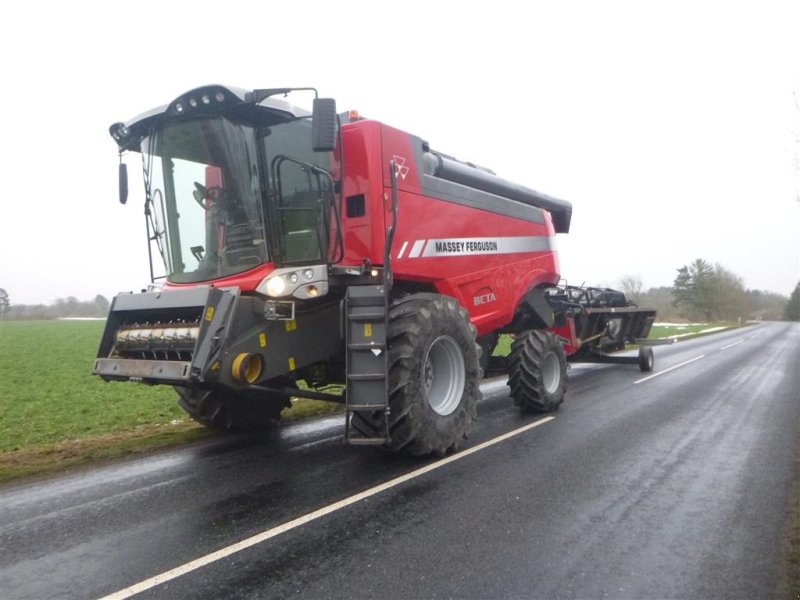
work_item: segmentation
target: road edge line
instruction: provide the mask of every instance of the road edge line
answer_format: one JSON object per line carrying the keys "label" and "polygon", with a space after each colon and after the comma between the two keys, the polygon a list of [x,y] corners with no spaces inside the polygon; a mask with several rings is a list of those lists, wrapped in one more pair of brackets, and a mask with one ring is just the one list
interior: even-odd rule
{"label": "road edge line", "polygon": [[652,379],[687,365],[699,360],[705,357],[707,355],[703,354],[684,362],[659,372],[635,381],[632,383],[638,384]]}
{"label": "road edge line", "polygon": [[739,339],[739,340],[731,344],[724,346],[720,349],[720,351],[729,349],[730,348],[734,347],[742,343],[744,343],[745,339]]}

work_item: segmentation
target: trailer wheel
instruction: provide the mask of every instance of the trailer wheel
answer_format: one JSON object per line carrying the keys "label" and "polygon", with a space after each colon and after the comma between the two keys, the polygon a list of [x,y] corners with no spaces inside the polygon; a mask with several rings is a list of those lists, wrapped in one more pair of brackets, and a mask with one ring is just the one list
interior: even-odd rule
{"label": "trailer wheel", "polygon": [[565,353],[561,344],[551,332],[544,330],[530,330],[518,336],[512,344],[508,384],[514,404],[528,410],[547,412],[557,410],[563,400],[567,386]]}
{"label": "trailer wheel", "polygon": [[194,420],[211,429],[224,432],[252,432],[264,430],[280,418],[281,411],[290,405],[290,399],[282,396],[266,396],[217,389],[209,390],[200,388],[176,386],[175,389],[179,396],[179,404]]}
{"label": "trailer wheel", "polygon": [[649,372],[653,370],[654,366],[654,354],[652,348],[645,346],[641,346],[639,349],[638,362],[640,370],[644,372]]}
{"label": "trailer wheel", "polygon": [[[390,306],[388,331],[389,357],[389,426],[390,440],[386,445],[391,451],[401,451],[417,456],[432,454],[443,455],[457,447],[461,439],[466,437],[471,423],[476,418],[481,370],[479,364],[480,348],[476,342],[476,329],[469,321],[467,312],[453,298],[435,294],[421,293],[404,297]],[[355,412],[350,425],[367,437],[383,437],[386,428],[383,412],[363,413]]]}

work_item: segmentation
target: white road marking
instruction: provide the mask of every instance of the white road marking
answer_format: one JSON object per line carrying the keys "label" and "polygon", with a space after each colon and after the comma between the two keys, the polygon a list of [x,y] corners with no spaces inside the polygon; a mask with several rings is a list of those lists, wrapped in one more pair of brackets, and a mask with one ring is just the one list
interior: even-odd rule
{"label": "white road marking", "polygon": [[731,348],[744,342],[746,340],[742,339],[740,339],[735,342],[731,344],[725,346],[720,349],[721,350],[725,350]]}
{"label": "white road marking", "polygon": [[637,384],[647,381],[664,374],[697,361],[705,357],[705,354],[704,354],[669,368],[654,374],[638,380],[632,383]]}
{"label": "white road marking", "polygon": [[106,596],[99,600],[123,600],[177,578],[183,575],[244,550],[327,515],[397,486],[482,450],[521,434],[556,418],[549,416],[524,426],[426,466],[354,495],[236,543],[167,571]]}

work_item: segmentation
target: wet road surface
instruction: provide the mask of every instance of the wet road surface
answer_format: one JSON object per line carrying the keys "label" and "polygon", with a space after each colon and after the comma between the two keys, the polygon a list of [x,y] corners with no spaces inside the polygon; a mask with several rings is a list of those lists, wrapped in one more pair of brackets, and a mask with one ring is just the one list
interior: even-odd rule
{"label": "wet road surface", "polygon": [[[522,415],[510,405],[504,380],[486,381],[477,424],[461,449],[472,452],[445,462],[390,456],[377,450],[342,445],[342,416],[281,428],[268,436],[213,441],[38,482],[5,487],[0,493],[0,596],[5,600],[29,598],[97,598],[118,592],[176,568],[201,559],[178,576],[157,584],[152,581],[135,598],[414,598],[437,597],[482,598],[693,598],[763,597],[781,594],[781,554],[800,423],[800,327],[772,323],[656,348],[655,377],[649,378],[634,366],[577,365],[570,370],[567,399],[554,419],[535,425],[543,415]],[[264,539],[214,560],[211,554],[265,532]],[[284,531],[279,527],[321,509],[328,512]],[[374,487],[406,474],[408,479],[376,491]]]}

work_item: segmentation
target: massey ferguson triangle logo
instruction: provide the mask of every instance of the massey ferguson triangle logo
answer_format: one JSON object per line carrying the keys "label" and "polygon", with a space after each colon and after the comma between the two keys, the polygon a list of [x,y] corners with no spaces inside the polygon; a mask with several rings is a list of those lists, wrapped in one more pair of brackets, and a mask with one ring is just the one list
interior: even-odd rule
{"label": "massey ferguson triangle logo", "polygon": [[409,172],[409,167],[405,166],[406,160],[404,157],[393,155],[393,159],[395,163],[395,174],[403,180],[405,180]]}

